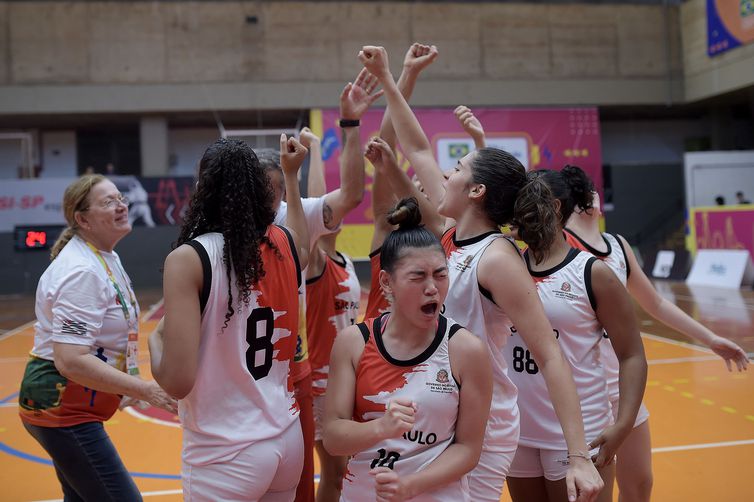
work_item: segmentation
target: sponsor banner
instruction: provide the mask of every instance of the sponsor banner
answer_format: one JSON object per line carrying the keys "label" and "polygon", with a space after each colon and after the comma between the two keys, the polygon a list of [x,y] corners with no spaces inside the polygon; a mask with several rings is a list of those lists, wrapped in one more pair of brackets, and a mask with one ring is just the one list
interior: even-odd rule
{"label": "sponsor banner", "polygon": [[748,250],[735,249],[703,249],[698,251],[692,268],[686,280],[687,284],[697,286],[709,286],[733,289],[737,289],[743,285],[751,286],[754,276],[754,270]]}
{"label": "sponsor banner", "polygon": [[706,0],[707,6],[707,51],[709,56],[715,56],[734,48],[754,41],[754,0]]}
{"label": "sponsor banner", "polygon": [[747,250],[754,257],[754,205],[744,205],[742,206],[720,206],[691,208],[689,218],[689,236],[688,245],[689,251],[693,254],[702,249],[732,249]]}
{"label": "sponsor banner", "polygon": [[[592,107],[559,109],[473,108],[474,113],[485,128],[488,145],[504,149],[518,158],[527,169],[560,169],[567,164],[579,165],[592,179],[598,191],[602,193],[601,148],[598,110]],[[450,169],[465,155],[474,150],[473,140],[465,133],[450,109],[418,109],[414,111],[431,142],[441,169]],[[362,204],[346,216],[343,230],[338,240],[339,247],[347,248],[354,258],[367,258],[372,232],[371,187],[374,168],[366,159],[366,192]],[[322,139],[322,149],[328,190],[332,190],[340,185],[339,174],[339,158],[342,146],[340,132],[337,126],[339,114],[337,109],[312,110],[310,123],[312,128]],[[362,145],[378,133],[384,110],[370,110],[362,117],[360,130]],[[413,173],[404,155],[398,150],[397,157],[400,165],[409,175]]]}
{"label": "sponsor banner", "polygon": [[[129,201],[129,218],[134,225],[152,226],[161,225],[180,225],[186,210],[195,181],[192,177],[143,178],[130,176],[115,176],[110,178]],[[24,225],[65,225],[62,207],[63,194],[66,188],[75,178],[4,180],[0,187],[0,232],[12,232],[15,226]]]}

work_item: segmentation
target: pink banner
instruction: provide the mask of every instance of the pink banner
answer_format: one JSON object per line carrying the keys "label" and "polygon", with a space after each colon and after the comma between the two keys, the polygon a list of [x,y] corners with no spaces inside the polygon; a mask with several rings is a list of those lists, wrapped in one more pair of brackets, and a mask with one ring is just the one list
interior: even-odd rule
{"label": "pink banner", "polygon": [[[560,169],[567,164],[578,165],[591,177],[600,194],[602,190],[601,150],[599,118],[597,108],[533,109],[478,108],[473,110],[486,130],[488,145],[504,149],[518,158],[527,169]],[[451,169],[460,158],[474,149],[473,141],[466,135],[450,109],[417,109],[416,114],[435,149],[436,157],[442,169]],[[340,185],[338,163],[342,145],[339,131],[337,127],[338,111],[334,109],[322,110],[322,144],[325,163],[327,185],[330,190]],[[345,224],[358,224],[371,223],[371,182],[372,166],[367,163],[367,192],[361,205],[346,217]],[[378,133],[383,110],[371,110],[362,119],[362,144]],[[398,157],[404,169],[412,173],[403,155],[399,152]]]}
{"label": "pink banner", "polygon": [[754,205],[739,207],[724,207],[696,208],[692,209],[690,218],[693,253],[698,249],[747,249],[754,258]]}

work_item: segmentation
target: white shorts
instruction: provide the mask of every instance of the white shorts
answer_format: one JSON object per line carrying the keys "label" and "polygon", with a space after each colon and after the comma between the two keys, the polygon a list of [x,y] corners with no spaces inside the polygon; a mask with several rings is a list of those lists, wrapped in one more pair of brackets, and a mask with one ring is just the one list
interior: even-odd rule
{"label": "white shorts", "polygon": [[481,456],[477,465],[468,475],[468,483],[470,496],[470,500],[475,502],[480,501],[499,502],[502,495],[503,487],[516,451],[514,448],[513,450],[500,452],[482,450]]}
{"label": "white shorts", "polygon": [[314,427],[314,441],[321,441],[322,437],[324,413],[325,399],[325,394],[320,396],[313,396],[313,405]]}
{"label": "white shorts", "polygon": [[277,437],[255,443],[243,450],[231,460],[202,466],[182,465],[182,481],[184,500],[190,502],[229,500],[262,501],[267,502],[290,502],[294,500],[303,466],[303,438],[300,423],[298,418],[287,430]]}
{"label": "white shorts", "polygon": [[[519,446],[517,450],[513,461],[510,467],[509,476],[513,478],[530,478],[543,477],[550,481],[557,481],[565,478],[569,467],[568,456],[568,450],[550,450],[535,448],[524,446]],[[590,451],[590,455],[595,456],[599,451],[598,447]]]}
{"label": "white shorts", "polygon": [[[649,413],[646,407],[642,401],[636,419],[634,423],[633,428],[635,428],[647,421],[649,417]],[[613,419],[613,423],[617,420],[618,414],[619,403],[619,399],[617,398],[611,401],[611,408]]]}

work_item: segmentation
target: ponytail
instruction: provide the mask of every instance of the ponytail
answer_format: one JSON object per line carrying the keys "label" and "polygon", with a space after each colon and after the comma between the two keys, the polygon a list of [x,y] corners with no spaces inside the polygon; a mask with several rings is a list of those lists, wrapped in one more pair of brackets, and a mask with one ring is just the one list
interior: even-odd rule
{"label": "ponytail", "polygon": [[560,216],[555,204],[555,198],[552,191],[539,172],[535,171],[528,174],[529,181],[519,190],[514,207],[513,223],[518,229],[518,235],[528,246],[537,264],[543,261],[547,252],[560,230]]}
{"label": "ponytail", "polygon": [[51,261],[54,260],[66,245],[76,234],[74,228],[70,227],[66,227],[57,239],[52,247],[50,257]]}

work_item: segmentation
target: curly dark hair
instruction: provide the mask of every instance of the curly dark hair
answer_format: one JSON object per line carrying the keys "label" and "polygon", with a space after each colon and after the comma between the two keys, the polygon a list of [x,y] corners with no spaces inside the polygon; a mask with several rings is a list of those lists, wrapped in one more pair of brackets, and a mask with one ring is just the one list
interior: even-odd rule
{"label": "curly dark hair", "polygon": [[280,254],[266,234],[275,217],[273,206],[274,195],[269,179],[251,147],[241,140],[229,139],[219,139],[206,150],[200,162],[197,187],[193,194],[175,248],[200,235],[211,232],[219,232],[224,236],[223,256],[228,282],[228,309],[225,316],[225,328],[234,313],[231,285],[232,279],[231,271],[235,271],[236,279],[235,283],[240,295],[239,302],[249,303],[251,287],[264,277],[265,273],[260,247],[264,243]]}

